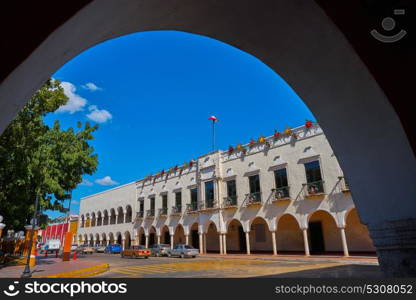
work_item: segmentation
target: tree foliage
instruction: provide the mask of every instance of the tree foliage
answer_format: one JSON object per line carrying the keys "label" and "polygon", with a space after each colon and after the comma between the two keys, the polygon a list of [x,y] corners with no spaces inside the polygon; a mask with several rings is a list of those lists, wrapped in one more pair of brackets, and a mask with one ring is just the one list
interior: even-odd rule
{"label": "tree foliage", "polygon": [[68,100],[64,93],[59,81],[49,79],[35,94],[22,109],[0,137],[0,212],[3,216],[8,226],[16,230],[22,229],[30,219],[34,211],[35,196],[38,195],[41,210],[50,209],[54,210],[65,211],[63,204],[65,200],[69,199],[71,191],[81,182],[84,174],[93,174],[96,170],[98,158],[89,142],[94,138],[93,133],[98,129],[98,125],[92,126],[87,122],[83,125],[80,121],[75,128],[69,128],[63,131],[58,120],[50,127],[44,123],[44,117],[49,113],[56,111],[60,106],[65,104]]}

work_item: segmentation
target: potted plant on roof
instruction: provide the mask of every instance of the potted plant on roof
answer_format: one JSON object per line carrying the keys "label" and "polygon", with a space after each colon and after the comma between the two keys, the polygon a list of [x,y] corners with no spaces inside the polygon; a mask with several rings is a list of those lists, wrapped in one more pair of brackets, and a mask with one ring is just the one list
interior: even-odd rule
{"label": "potted plant on roof", "polygon": [[284,131],[284,133],[286,136],[290,136],[293,132],[291,128],[287,127]]}
{"label": "potted plant on roof", "polygon": [[238,151],[242,151],[243,149],[243,148],[242,144],[237,144],[236,148],[237,148]]}
{"label": "potted plant on roof", "polygon": [[234,152],[234,147],[230,145],[228,149],[228,153],[231,154]]}
{"label": "potted plant on roof", "polygon": [[277,139],[280,137],[280,132],[276,130],[275,129],[273,136],[276,140]]}
{"label": "potted plant on roof", "polygon": [[266,138],[264,136],[260,136],[258,139],[258,142],[262,144],[266,143]]}
{"label": "potted plant on roof", "polygon": [[306,120],[305,125],[306,128],[308,129],[312,127],[313,126],[313,122],[310,120]]}
{"label": "potted plant on roof", "polygon": [[252,138],[249,143],[250,148],[251,147],[254,147],[256,145],[256,141]]}

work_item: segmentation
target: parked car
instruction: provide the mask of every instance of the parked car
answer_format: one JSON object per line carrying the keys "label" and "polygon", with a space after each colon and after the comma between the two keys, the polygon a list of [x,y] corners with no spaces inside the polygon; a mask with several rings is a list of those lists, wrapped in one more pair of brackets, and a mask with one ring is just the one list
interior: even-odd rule
{"label": "parked car", "polygon": [[189,257],[195,257],[199,254],[199,250],[194,248],[191,246],[183,244],[178,244],[170,251],[170,255],[173,256],[177,256],[182,258]]}
{"label": "parked car", "polygon": [[97,253],[104,253],[106,248],[106,246],[99,246],[95,249]]}
{"label": "parked car", "polygon": [[61,243],[59,239],[51,239],[53,240],[49,240],[41,247],[40,252],[41,253],[47,252],[49,253],[53,252],[52,253],[60,249]]}
{"label": "parked car", "polygon": [[109,245],[105,248],[104,253],[111,253],[109,254],[117,253],[121,253],[122,249],[121,245],[119,244],[111,244],[113,245]]}
{"label": "parked car", "polygon": [[87,254],[93,254],[95,251],[93,247],[89,246],[86,246],[88,247],[84,247],[82,250],[82,253]]}
{"label": "parked car", "polygon": [[160,257],[161,256],[169,256],[170,254],[171,248],[170,250],[170,245],[166,244],[154,244],[151,249],[151,252],[152,256]]}
{"label": "parked car", "polygon": [[139,246],[132,246],[128,248],[121,251],[121,257],[123,258],[128,257],[135,258],[142,257],[147,259],[151,254],[151,250],[141,245]]}

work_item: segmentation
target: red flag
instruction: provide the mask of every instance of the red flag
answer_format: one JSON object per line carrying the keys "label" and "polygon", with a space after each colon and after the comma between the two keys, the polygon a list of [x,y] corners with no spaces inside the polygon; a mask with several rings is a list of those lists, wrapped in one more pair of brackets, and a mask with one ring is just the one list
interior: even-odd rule
{"label": "red flag", "polygon": [[211,116],[207,119],[210,120],[214,121],[212,122],[217,122],[218,120],[215,116]]}

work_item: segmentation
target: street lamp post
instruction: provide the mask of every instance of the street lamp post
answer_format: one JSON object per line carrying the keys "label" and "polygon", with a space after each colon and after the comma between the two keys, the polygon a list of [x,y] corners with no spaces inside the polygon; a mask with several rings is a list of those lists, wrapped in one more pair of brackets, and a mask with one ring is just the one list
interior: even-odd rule
{"label": "street lamp post", "polygon": [[29,247],[27,255],[27,258],[24,270],[21,276],[21,278],[31,278],[32,274],[30,270],[30,261],[33,243],[35,228],[37,222],[36,222],[38,206],[39,198],[38,193],[36,193],[35,206],[33,217],[33,218],[30,223],[31,223],[31,230],[30,234]]}

